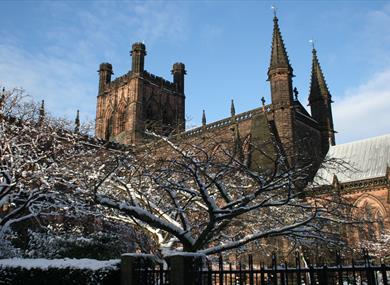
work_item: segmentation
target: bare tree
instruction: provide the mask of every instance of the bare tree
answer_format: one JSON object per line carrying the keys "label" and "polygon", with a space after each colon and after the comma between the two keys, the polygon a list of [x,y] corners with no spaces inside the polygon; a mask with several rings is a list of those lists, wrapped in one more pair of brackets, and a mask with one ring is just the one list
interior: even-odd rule
{"label": "bare tree", "polygon": [[122,157],[111,173],[103,179],[97,190],[97,202],[103,205],[120,211],[157,233],[162,246],[171,250],[179,250],[212,254],[238,248],[253,242],[278,237],[293,239],[297,241],[315,239],[331,242],[338,242],[335,232],[329,231],[332,225],[336,226],[347,221],[343,211],[348,205],[336,191],[330,191],[318,193],[305,183],[311,174],[312,165],[290,164],[278,145],[270,140],[263,145],[269,149],[269,144],[273,144],[274,154],[257,149],[268,161],[268,166],[254,169],[242,155],[238,155],[231,142],[209,137],[195,141],[176,140],[175,142],[163,137],[152,134],[160,139],[158,145],[150,145],[135,152],[132,156]]}
{"label": "bare tree", "polygon": [[[134,150],[107,147],[109,143],[86,137],[74,132],[72,127],[61,128],[62,124],[46,118],[41,125],[42,113],[36,106],[28,112],[34,115],[25,116],[23,111],[17,111],[18,104],[6,100],[4,105],[15,104],[11,114],[3,112],[5,119],[1,120],[0,165],[1,169],[0,194],[3,208],[0,212],[0,232],[11,230],[19,221],[34,218],[38,225],[47,228],[55,220],[61,231],[63,224],[62,217],[71,217],[76,230],[82,236],[83,226],[96,223],[84,223],[89,217],[94,221],[109,221],[121,223],[125,227],[145,228],[157,238],[160,245],[165,249],[212,254],[239,248],[257,241],[266,241],[278,237],[283,237],[298,243],[307,243],[313,240],[335,243],[339,241],[341,223],[351,223],[347,218],[349,203],[333,188],[319,190],[306,184],[311,177],[313,164],[300,162],[291,164],[278,144],[272,139],[259,145],[235,141],[232,148],[232,139],[223,140],[212,135],[204,137],[200,136],[196,140],[170,139],[152,134],[157,142]],[[249,163],[249,157],[255,153],[264,157],[266,165]]]}
{"label": "bare tree", "polygon": [[[118,213],[95,204],[92,190],[97,182],[97,177],[105,175],[116,162],[116,157],[123,152],[106,147],[106,142],[97,140],[72,131],[74,129],[67,121],[54,119],[43,112],[40,104],[32,103],[28,105],[31,109],[24,104],[25,97],[23,91],[3,91],[0,124],[0,242],[2,256],[6,247],[12,251],[11,241],[16,238],[19,244],[28,239],[35,248],[29,248],[27,255],[34,256],[59,257],[58,249],[66,243],[70,245],[70,241],[84,245],[89,238],[94,245],[97,238],[103,238],[101,248],[108,243],[107,239],[122,241],[116,245],[118,249],[133,251],[139,246],[145,250],[153,250],[142,231],[134,231],[135,225],[132,220]],[[58,245],[47,247],[49,241]]]}

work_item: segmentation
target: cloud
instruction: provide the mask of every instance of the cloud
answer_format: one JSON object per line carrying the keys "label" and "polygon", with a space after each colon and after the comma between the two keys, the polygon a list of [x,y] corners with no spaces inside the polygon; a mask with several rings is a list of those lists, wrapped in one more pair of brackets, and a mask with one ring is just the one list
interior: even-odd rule
{"label": "cloud", "polygon": [[[94,119],[98,79],[96,71],[100,62],[107,59],[113,62],[123,62],[123,54],[119,54],[118,50],[130,47],[131,41],[144,40],[149,44],[160,40],[175,42],[182,39],[186,28],[184,15],[178,11],[179,7],[176,3],[152,2],[139,3],[119,2],[89,2],[79,7],[76,2],[67,4],[55,2],[40,5],[37,13],[42,16],[42,22],[46,26],[31,37],[27,33],[35,33],[33,28],[31,32],[16,30],[7,32],[1,31],[2,40],[0,47],[0,85],[10,88],[15,87],[22,87],[36,100],[44,99],[49,111],[58,116],[64,116],[72,119],[75,115],[76,109],[80,109],[82,118]],[[37,41],[32,43],[26,39],[32,38]],[[128,46],[123,47],[123,41],[128,41]]]}
{"label": "cloud", "polygon": [[94,88],[82,82],[83,74],[84,69],[81,63],[61,59],[61,58],[39,53],[32,54],[16,46],[8,45],[0,45],[0,57],[3,59],[0,64],[0,76],[1,80],[0,84],[8,88],[17,87],[22,87],[26,89],[29,94],[33,96],[35,100],[44,99],[52,112],[62,116],[74,116],[76,112],[76,101],[85,110],[91,111],[90,107],[86,105],[83,97],[88,94],[95,94]]}
{"label": "cloud", "polygon": [[339,143],[343,143],[366,138],[390,133],[390,83],[390,69],[388,69],[376,74],[366,82],[355,88],[347,90],[342,98],[337,100],[333,106],[334,108],[333,112],[334,116],[335,128],[338,133],[336,139]]}

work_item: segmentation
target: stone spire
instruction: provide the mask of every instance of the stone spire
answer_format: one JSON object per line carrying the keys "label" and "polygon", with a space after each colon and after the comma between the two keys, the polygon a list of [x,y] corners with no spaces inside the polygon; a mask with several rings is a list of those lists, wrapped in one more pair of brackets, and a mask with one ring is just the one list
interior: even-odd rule
{"label": "stone spire", "polygon": [[335,133],[333,124],[333,120],[331,104],[332,103],[331,96],[318,60],[317,53],[316,49],[313,46],[312,55],[313,53],[312,62],[312,68],[310,90],[309,99],[309,103],[311,110],[312,117],[317,121],[320,127],[321,133],[321,137],[322,155],[325,156],[328,150],[330,145],[335,145]]}
{"label": "stone spire", "polygon": [[310,106],[313,101],[323,98],[330,101],[331,103],[331,96],[322,71],[320,64],[318,60],[317,53],[316,49],[313,46],[312,55],[313,53],[312,60],[311,82],[310,89],[309,100],[309,104]]}
{"label": "stone spire", "polygon": [[45,118],[45,109],[44,100],[42,100],[41,106],[39,110],[39,114],[38,123],[39,126],[42,126]]}
{"label": "stone spire", "polygon": [[293,70],[290,64],[278,24],[278,19],[275,14],[274,19],[273,18],[274,23],[272,41],[271,59],[268,71],[268,81],[270,82],[271,94],[272,112],[278,136],[290,163],[293,164],[296,156],[296,141],[295,112],[293,106],[293,89],[292,84]]}
{"label": "stone spire", "polygon": [[231,108],[230,109],[232,118],[234,115],[235,117],[235,108],[233,98],[231,101]]}
{"label": "stone spire", "polygon": [[74,132],[77,133],[81,132],[80,131],[80,121],[79,114],[79,110],[77,110],[77,112],[75,122],[75,128]]}
{"label": "stone spire", "polygon": [[275,14],[273,21],[274,21],[272,44],[271,57],[270,64],[268,72],[268,76],[269,76],[278,69],[281,68],[286,69],[290,72],[291,76],[293,74],[293,70],[289,62],[289,60],[278,24],[278,19]]}

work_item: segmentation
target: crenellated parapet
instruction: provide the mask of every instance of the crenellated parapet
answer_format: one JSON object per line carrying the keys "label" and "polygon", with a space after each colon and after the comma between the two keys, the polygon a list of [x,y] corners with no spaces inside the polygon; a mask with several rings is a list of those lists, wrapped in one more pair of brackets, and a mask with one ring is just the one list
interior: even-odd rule
{"label": "crenellated parapet", "polygon": [[177,63],[173,65],[173,82],[151,73],[145,70],[145,63],[146,49],[144,43],[136,43],[132,45],[131,55],[132,59],[131,71],[111,81],[112,69],[112,65],[107,63],[101,64],[99,70],[100,77],[96,117],[96,136],[108,140],[115,141],[126,144],[133,144],[142,142],[145,136],[144,133],[145,129],[152,129],[158,133],[166,135],[171,133],[184,131],[185,121],[185,113],[184,80],[185,68],[183,63]]}
{"label": "crenellated parapet", "polygon": [[210,123],[203,126],[199,127],[180,133],[180,137],[185,138],[202,135],[201,134],[206,131],[210,132],[225,128],[233,125],[238,124],[244,121],[250,120],[256,115],[261,113],[270,114],[272,111],[272,105],[266,105],[264,109],[264,107],[254,109],[234,115],[234,120],[230,117]]}
{"label": "crenellated parapet", "polygon": [[146,71],[144,71],[142,77],[143,75],[143,79],[149,81],[149,83],[154,84],[162,88],[165,88],[174,92],[176,91],[174,83],[159,76],[153,74]]}

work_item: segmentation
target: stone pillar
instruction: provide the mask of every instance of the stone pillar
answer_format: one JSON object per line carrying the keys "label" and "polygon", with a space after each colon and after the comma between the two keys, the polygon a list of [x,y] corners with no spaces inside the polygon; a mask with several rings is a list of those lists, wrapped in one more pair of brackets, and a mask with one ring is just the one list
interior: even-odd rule
{"label": "stone pillar", "polygon": [[151,254],[143,254],[127,253],[121,255],[121,285],[136,285],[141,284],[134,277],[134,273],[137,266],[142,266],[142,268],[147,268],[153,269],[156,264],[157,264],[157,260],[155,256]]}
{"label": "stone pillar", "polygon": [[205,265],[206,257],[204,254],[190,253],[179,253],[172,255],[168,256],[165,258],[167,262],[170,267],[169,278],[171,285],[190,285],[203,284],[200,278],[203,277],[199,273]]}

